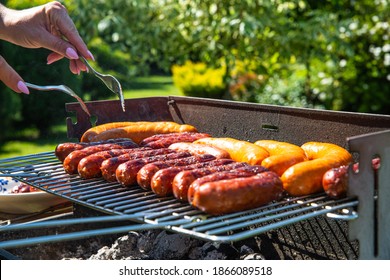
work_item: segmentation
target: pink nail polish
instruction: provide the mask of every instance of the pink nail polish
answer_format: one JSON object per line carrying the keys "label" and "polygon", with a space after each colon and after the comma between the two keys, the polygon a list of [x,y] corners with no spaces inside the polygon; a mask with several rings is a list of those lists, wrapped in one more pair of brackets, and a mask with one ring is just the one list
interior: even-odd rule
{"label": "pink nail polish", "polygon": [[70,48],[67,48],[66,50],[66,54],[68,58],[73,59],[78,59],[79,57],[77,53],[74,49]]}
{"label": "pink nail polish", "polygon": [[95,61],[95,59],[93,55],[90,51],[88,51],[88,55],[92,58],[93,61]]}
{"label": "pink nail polish", "polygon": [[29,92],[28,88],[24,82],[23,81],[19,81],[17,84],[17,88],[23,93],[25,94],[29,94]]}

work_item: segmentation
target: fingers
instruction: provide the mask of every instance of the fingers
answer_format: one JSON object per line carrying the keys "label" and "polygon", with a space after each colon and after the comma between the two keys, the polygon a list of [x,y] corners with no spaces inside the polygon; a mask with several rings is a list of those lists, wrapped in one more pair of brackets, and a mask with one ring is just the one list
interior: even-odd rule
{"label": "fingers", "polygon": [[7,86],[11,89],[15,91],[15,92],[29,94],[29,91],[26,85],[23,80],[18,74],[6,61],[1,55],[0,58],[0,80]]}
{"label": "fingers", "polygon": [[80,36],[73,22],[69,16],[66,9],[63,5],[58,2],[52,2],[45,5],[45,11],[47,18],[47,20],[51,27],[51,35],[47,39],[48,48],[70,59],[78,59],[78,53],[85,57],[87,59],[94,59],[93,55],[90,52]]}

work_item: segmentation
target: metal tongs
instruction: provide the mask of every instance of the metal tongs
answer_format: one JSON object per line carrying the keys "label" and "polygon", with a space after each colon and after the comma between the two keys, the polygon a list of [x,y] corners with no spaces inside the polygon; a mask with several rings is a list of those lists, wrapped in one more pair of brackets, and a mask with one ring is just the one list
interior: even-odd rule
{"label": "metal tongs", "polygon": [[42,91],[50,91],[55,90],[63,92],[75,98],[80,104],[82,108],[88,115],[88,116],[92,116],[91,115],[87,107],[83,101],[73,90],[68,87],[64,85],[55,85],[41,86],[25,82],[26,86],[30,88]]}
{"label": "metal tongs", "polygon": [[123,94],[121,85],[120,83],[114,76],[97,72],[88,62],[83,56],[79,56],[80,59],[95,76],[102,80],[105,85],[113,92],[118,95],[119,99],[120,99],[121,105],[123,112],[125,112],[125,107]]}

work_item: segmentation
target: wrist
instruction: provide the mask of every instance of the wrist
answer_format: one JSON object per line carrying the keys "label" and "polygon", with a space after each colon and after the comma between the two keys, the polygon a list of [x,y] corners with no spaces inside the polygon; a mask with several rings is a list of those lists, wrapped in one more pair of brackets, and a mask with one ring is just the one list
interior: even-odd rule
{"label": "wrist", "polygon": [[8,11],[8,7],[7,9],[3,4],[0,4],[0,39],[5,39],[6,35],[5,36],[6,30],[6,15]]}

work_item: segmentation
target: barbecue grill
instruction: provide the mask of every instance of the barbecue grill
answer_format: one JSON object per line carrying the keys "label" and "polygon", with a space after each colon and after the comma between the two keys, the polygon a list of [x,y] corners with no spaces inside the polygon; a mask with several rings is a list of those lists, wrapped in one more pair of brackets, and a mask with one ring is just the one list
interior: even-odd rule
{"label": "barbecue grill", "polygon": [[[22,181],[42,190],[67,199],[75,205],[73,209],[84,208],[100,214],[95,216],[53,220],[26,224],[15,224],[0,227],[0,231],[9,231],[75,224],[100,223],[100,229],[64,233],[51,236],[41,236],[24,239],[7,239],[0,242],[0,248],[8,248],[83,238],[94,235],[106,235],[134,230],[163,229],[208,241],[225,242],[236,242],[260,235],[274,236],[285,250],[291,246],[323,258],[362,259],[390,259],[390,221],[388,201],[390,197],[390,116],[380,115],[330,111],[187,97],[168,96],[125,100],[126,112],[122,111],[118,101],[95,101],[86,103],[93,119],[84,112],[78,103],[65,104],[70,115],[67,119],[68,139],[79,140],[84,132],[94,125],[117,121],[171,121],[190,124],[215,137],[231,137],[252,142],[261,139],[272,139],[301,145],[309,140],[335,143],[351,151],[356,162],[359,162],[359,173],[349,171],[349,188],[347,198],[333,200],[323,193],[300,197],[291,197],[256,209],[219,216],[208,215],[172,197],[160,197],[137,186],[126,188],[99,178],[84,180],[77,175],[69,175],[64,172],[61,162],[57,160],[53,152],[49,152],[1,160],[0,171],[17,176]],[[379,157],[381,161],[379,170],[375,173],[370,163],[373,157]],[[105,222],[120,222],[121,226],[105,227]]]}

